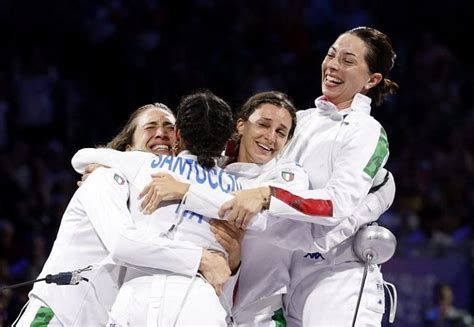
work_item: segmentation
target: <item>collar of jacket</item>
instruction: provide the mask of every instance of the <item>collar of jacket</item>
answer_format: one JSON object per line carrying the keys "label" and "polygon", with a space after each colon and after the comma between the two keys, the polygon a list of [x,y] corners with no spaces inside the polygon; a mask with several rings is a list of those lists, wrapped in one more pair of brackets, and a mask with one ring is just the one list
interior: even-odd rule
{"label": "collar of jacket", "polygon": [[[319,97],[315,101],[315,105],[319,113],[324,116],[329,116],[333,120],[339,121],[343,119],[342,115],[337,108],[332,102],[327,101],[324,95]],[[368,97],[358,92],[354,97],[349,110],[346,109],[342,111],[345,115],[351,111],[364,113],[370,115],[371,107],[371,98]]]}

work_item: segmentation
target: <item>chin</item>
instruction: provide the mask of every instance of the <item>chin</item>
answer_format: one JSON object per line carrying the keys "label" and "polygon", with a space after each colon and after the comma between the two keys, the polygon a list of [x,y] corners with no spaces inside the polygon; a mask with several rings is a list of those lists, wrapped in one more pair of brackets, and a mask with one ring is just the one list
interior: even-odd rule
{"label": "chin", "polygon": [[254,162],[261,165],[268,163],[271,160],[273,159],[270,157],[266,157],[264,158],[260,158]]}

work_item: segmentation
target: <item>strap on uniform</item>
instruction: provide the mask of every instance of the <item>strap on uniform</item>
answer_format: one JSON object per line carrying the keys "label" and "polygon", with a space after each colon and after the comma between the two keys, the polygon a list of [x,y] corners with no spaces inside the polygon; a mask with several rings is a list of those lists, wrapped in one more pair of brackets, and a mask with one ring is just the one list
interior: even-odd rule
{"label": "strap on uniform", "polygon": [[383,284],[386,289],[390,299],[390,304],[389,323],[393,323],[395,318],[397,307],[397,291],[395,285],[391,283],[384,281],[383,280]]}
{"label": "strap on uniform", "polygon": [[162,301],[164,296],[166,280],[166,275],[161,275],[157,274],[159,275],[154,275],[149,296],[149,301],[147,313],[147,327],[156,327],[158,324],[159,315],[162,305]]}

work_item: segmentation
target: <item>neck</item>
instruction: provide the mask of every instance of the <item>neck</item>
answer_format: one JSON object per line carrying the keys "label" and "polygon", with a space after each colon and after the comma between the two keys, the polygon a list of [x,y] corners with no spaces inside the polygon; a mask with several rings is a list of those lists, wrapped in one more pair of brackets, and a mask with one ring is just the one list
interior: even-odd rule
{"label": "neck", "polygon": [[350,100],[338,103],[334,103],[336,106],[338,111],[344,110],[350,108],[352,103],[352,99],[350,99]]}

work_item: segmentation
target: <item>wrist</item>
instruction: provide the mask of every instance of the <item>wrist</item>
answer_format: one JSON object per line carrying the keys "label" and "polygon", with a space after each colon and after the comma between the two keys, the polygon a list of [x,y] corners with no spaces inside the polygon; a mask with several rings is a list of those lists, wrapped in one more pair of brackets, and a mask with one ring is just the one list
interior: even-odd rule
{"label": "wrist", "polygon": [[271,187],[260,187],[259,189],[260,195],[262,199],[262,210],[268,210],[270,206],[271,196]]}
{"label": "wrist", "polygon": [[176,194],[176,200],[181,200],[188,191],[190,186],[190,184],[186,183],[180,183],[178,189],[177,193]]}

